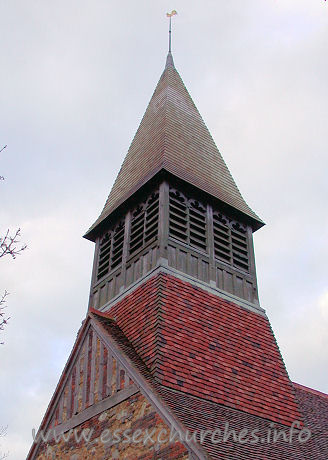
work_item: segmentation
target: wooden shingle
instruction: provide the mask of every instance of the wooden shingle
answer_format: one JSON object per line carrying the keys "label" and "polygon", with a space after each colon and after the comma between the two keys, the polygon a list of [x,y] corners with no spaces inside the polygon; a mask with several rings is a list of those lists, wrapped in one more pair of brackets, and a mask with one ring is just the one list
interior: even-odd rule
{"label": "wooden shingle", "polygon": [[160,171],[164,170],[202,190],[242,213],[252,220],[255,228],[261,227],[263,222],[247,204],[238,189],[214,141],[173,63],[172,56],[169,52],[165,68],[162,74],[126,156],[104,207],[99,217],[86,234],[86,237],[116,209],[137,190]]}

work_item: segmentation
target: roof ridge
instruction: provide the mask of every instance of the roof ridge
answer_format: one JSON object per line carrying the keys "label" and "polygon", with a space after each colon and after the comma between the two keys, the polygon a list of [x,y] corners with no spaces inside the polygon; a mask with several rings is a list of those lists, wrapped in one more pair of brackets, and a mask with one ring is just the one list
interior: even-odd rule
{"label": "roof ridge", "polygon": [[[168,84],[166,88],[165,104],[164,127],[164,150],[163,155],[162,168],[165,164],[165,154],[167,146],[167,118],[168,106]],[[167,69],[172,65],[168,65],[169,55],[171,54],[169,51],[167,58],[166,65],[164,71],[164,75],[166,75],[167,80],[169,75]],[[172,59],[172,64],[173,62],[173,57]],[[174,65],[173,63],[173,67],[174,69]]]}
{"label": "roof ridge", "polygon": [[115,323],[117,322],[115,320],[108,311],[107,312],[103,312],[92,307],[91,307],[89,311],[90,316],[98,316],[109,320]]}
{"label": "roof ridge", "polygon": [[326,398],[328,399],[328,394],[304,385],[294,382],[292,382],[293,386],[304,391],[306,391],[309,393],[311,393],[321,397]]}

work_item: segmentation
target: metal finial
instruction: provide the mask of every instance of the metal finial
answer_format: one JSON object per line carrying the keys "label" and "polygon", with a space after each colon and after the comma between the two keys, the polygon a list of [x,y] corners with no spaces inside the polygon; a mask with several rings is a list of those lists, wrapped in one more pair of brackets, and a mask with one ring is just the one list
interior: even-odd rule
{"label": "metal finial", "polygon": [[173,9],[171,13],[167,13],[166,16],[169,17],[169,53],[171,53],[171,28],[172,16],[177,15],[177,11]]}

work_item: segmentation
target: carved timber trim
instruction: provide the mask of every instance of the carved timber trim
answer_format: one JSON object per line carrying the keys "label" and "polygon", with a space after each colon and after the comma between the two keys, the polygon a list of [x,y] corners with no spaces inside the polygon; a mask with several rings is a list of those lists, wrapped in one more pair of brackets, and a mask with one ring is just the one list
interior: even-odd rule
{"label": "carved timber trim", "polygon": [[[167,259],[170,267],[211,285],[215,285],[220,289],[254,304],[258,304],[258,295],[251,227],[228,216],[212,203],[206,202],[204,197],[198,198],[196,191],[188,190],[183,192],[175,186],[164,181],[153,191],[127,211],[125,220],[120,217],[120,225],[107,232],[97,241],[96,252],[97,275],[92,285],[89,307],[99,310],[132,284],[158,266],[161,258]],[[119,235],[114,238],[115,231]],[[116,254],[114,249],[116,243]]]}

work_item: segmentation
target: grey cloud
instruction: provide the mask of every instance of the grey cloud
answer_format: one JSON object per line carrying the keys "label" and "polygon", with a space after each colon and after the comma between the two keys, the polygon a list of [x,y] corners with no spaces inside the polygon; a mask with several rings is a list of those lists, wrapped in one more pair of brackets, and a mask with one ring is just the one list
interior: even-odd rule
{"label": "grey cloud", "polygon": [[[86,310],[92,262],[92,243],[82,240],[81,236],[100,211],[164,66],[167,44],[166,3],[144,1],[58,1],[26,2],[15,0],[0,4],[0,89],[0,143],[9,145],[0,158],[0,173],[7,177],[1,185],[0,230],[21,225],[24,240],[30,247],[18,260],[0,264],[0,288],[10,290],[9,309],[12,319],[5,334],[6,345],[0,349],[2,367],[0,424],[10,424],[5,446],[14,460],[23,458],[31,442],[31,428],[38,425],[54,389]],[[247,201],[268,224],[255,235],[255,248],[262,306],[266,308],[292,380],[327,392],[326,320],[324,302],[327,289],[327,141],[327,54],[328,30],[327,1],[261,0],[225,2],[177,0],[173,42],[175,63]]]}

